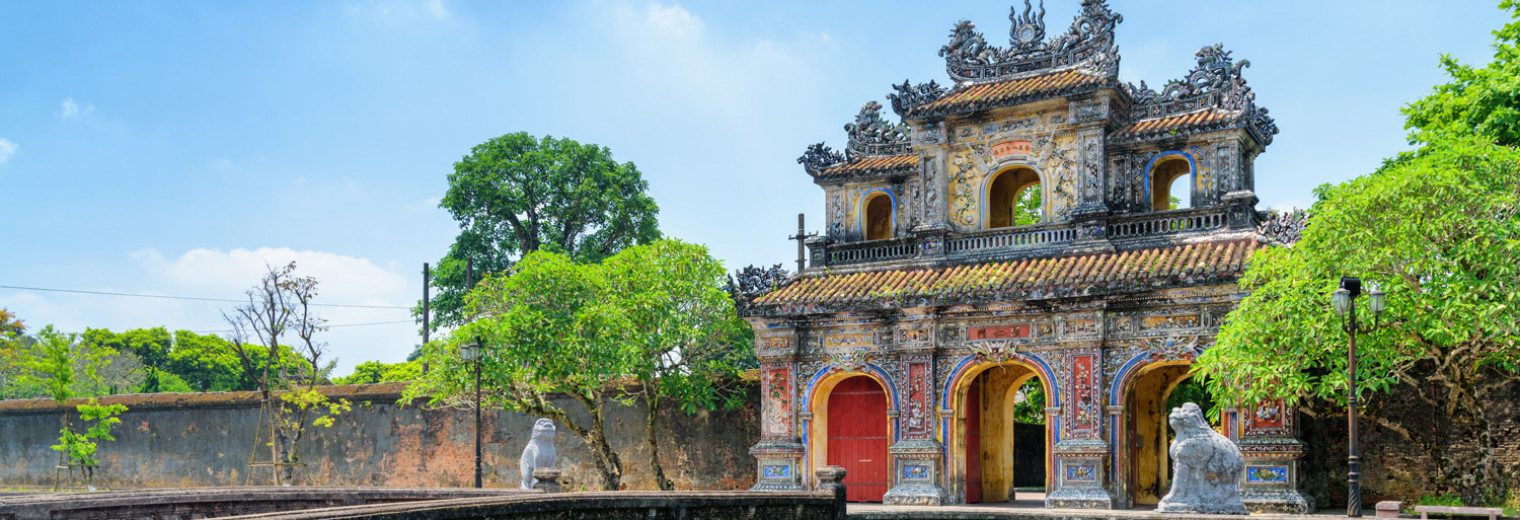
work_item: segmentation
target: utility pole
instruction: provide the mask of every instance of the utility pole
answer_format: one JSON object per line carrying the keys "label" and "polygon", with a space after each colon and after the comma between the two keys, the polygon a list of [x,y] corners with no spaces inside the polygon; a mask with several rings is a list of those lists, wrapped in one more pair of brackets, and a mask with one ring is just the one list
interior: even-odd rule
{"label": "utility pole", "polygon": [[798,213],[798,230],[796,235],[788,237],[788,240],[797,240],[797,273],[801,274],[806,266],[805,240],[818,236],[817,233],[809,234],[805,233],[805,215],[802,213]]}
{"label": "utility pole", "polygon": [[[425,345],[429,342],[430,322],[430,296],[429,292],[430,280],[430,264],[425,262],[423,269],[423,288],[422,311],[422,344]],[[422,373],[427,374],[429,366],[425,361],[422,365]]]}

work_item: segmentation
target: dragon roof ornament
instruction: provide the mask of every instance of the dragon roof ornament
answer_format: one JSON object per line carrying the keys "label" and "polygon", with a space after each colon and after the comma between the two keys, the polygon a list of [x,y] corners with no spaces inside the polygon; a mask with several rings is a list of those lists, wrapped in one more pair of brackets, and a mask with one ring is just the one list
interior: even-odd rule
{"label": "dragon roof ornament", "polygon": [[881,116],[882,105],[874,100],[863,104],[853,123],[846,124],[844,128],[848,135],[849,141],[846,151],[846,159],[853,159],[858,156],[880,156],[901,154],[911,151],[909,136],[912,130],[905,124],[890,122]]}
{"label": "dragon roof ornament", "polygon": [[845,155],[827,146],[822,141],[808,146],[804,154],[797,159],[798,163],[803,165],[806,171],[811,175],[815,176],[836,165],[846,161]]}
{"label": "dragon roof ornament", "polygon": [[1058,69],[1082,66],[1112,76],[1117,74],[1119,56],[1114,41],[1114,28],[1123,20],[1121,15],[1111,11],[1104,0],[1082,0],[1082,9],[1067,32],[1044,42],[1045,29],[1043,18],[1045,11],[1042,0],[1036,14],[1029,0],[1025,0],[1024,12],[1020,15],[1016,7],[1010,8],[1010,47],[1005,49],[989,45],[971,21],[962,20],[952,29],[950,42],[940,49],[939,55],[945,58],[949,76],[958,82],[975,82],[995,80]]}
{"label": "dragon roof ornament", "polygon": [[912,109],[924,104],[938,99],[946,93],[947,89],[939,85],[934,81],[913,85],[906,79],[902,85],[891,85],[897,93],[888,93],[887,97],[892,106],[893,111],[904,118]]}
{"label": "dragon roof ornament", "polygon": [[1255,106],[1253,94],[1241,72],[1251,64],[1246,60],[1234,61],[1230,51],[1224,50],[1221,43],[1202,47],[1195,55],[1197,64],[1183,79],[1169,81],[1159,93],[1142,82],[1138,87],[1132,84],[1125,86],[1136,103],[1132,110],[1136,119],[1159,117],[1208,108],[1238,111],[1248,120],[1248,127],[1260,137],[1262,144],[1269,144],[1278,130],[1267,109]]}

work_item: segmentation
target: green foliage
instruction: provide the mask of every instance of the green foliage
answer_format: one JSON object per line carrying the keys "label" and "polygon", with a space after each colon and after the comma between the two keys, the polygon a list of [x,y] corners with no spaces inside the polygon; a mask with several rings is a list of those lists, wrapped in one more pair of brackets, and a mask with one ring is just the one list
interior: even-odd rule
{"label": "green foliage", "polygon": [[102,384],[101,371],[109,364],[110,356],[117,353],[109,348],[93,346],[80,341],[77,334],[59,332],[48,324],[27,340],[12,342],[16,348],[9,353],[11,364],[18,369],[13,384],[4,389],[5,397],[14,398],[44,397],[52,399],[61,406],[67,399],[75,397],[104,395],[109,389]]}
{"label": "green foliage", "polygon": [[65,428],[60,431],[59,444],[50,447],[54,450],[64,454],[69,464],[91,467],[98,465],[99,461],[95,458],[98,448],[98,441],[112,441],[116,440],[110,433],[113,427],[121,422],[116,416],[126,411],[127,407],[120,404],[100,405],[92,398],[87,404],[78,405],[77,410],[83,422],[95,421],[84,434],[75,433],[71,428]]}
{"label": "green foliage", "polygon": [[1499,7],[1508,10],[1513,21],[1492,33],[1495,37],[1493,61],[1483,67],[1464,65],[1449,55],[1442,55],[1440,63],[1450,77],[1450,82],[1436,86],[1434,92],[1402,109],[1407,118],[1406,128],[1411,130],[1410,142],[1423,144],[1438,141],[1443,136],[1461,136],[1475,133],[1490,137],[1501,146],[1520,146],[1520,45],[1520,4],[1513,0],[1504,0]]}
{"label": "green foliage", "polygon": [[541,249],[563,254],[579,262],[595,262],[631,245],[647,243],[659,237],[657,222],[658,207],[646,193],[647,184],[634,164],[615,162],[608,148],[545,136],[542,140],[522,132],[497,137],[479,145],[454,165],[454,172],[448,176],[449,187],[440,204],[459,222],[461,231],[445,257],[438,262],[431,283],[438,291],[431,303],[433,328],[461,325],[465,320],[466,259],[473,260],[476,280],[482,280],[485,273],[502,273],[511,267],[513,258]]}
{"label": "green foliage", "polygon": [[1208,390],[1208,386],[1204,383],[1200,377],[1189,377],[1176,385],[1168,396],[1166,404],[1162,410],[1163,414],[1169,414],[1171,410],[1180,407],[1185,403],[1195,403],[1202,409],[1205,419],[1213,426],[1218,426],[1221,421],[1220,407]]}
{"label": "green foliage", "polygon": [[421,377],[421,362],[417,361],[389,364],[376,361],[368,361],[358,364],[351,375],[333,380],[335,384],[369,384],[386,382],[407,381],[415,380]]}
{"label": "green foliage", "polygon": [[1217,345],[1200,357],[1199,369],[1208,375],[1212,394],[1239,402],[1255,402],[1272,397],[1346,400],[1347,337],[1328,299],[1341,275],[1358,275],[1387,293],[1388,309],[1381,318],[1385,328],[1359,340],[1359,392],[1385,391],[1398,382],[1429,389],[1423,374],[1435,375],[1447,391],[1438,400],[1450,410],[1476,403],[1474,383],[1485,373],[1511,373],[1520,365],[1520,349],[1516,346],[1520,275],[1520,222],[1515,171],[1520,165],[1520,152],[1476,138],[1440,140],[1389,162],[1378,172],[1335,186],[1320,186],[1312,213],[1314,220],[1294,247],[1272,248],[1257,253],[1240,284],[1252,291],[1221,327]]}
{"label": "green foliage", "polygon": [[5,308],[0,308],[0,343],[3,343],[24,333],[26,329],[24,323],[12,312]]}
{"label": "green foliage", "polygon": [[1023,398],[1015,403],[1014,412],[1015,421],[1019,423],[1034,424],[1045,424],[1045,406],[1046,401],[1043,386],[1038,378],[1030,378],[1023,383],[1018,391],[1018,395]]}
{"label": "green foliage", "polygon": [[1016,226],[1039,224],[1043,214],[1041,185],[1033,184],[1024,189],[1019,193],[1014,205],[1013,219]]}
{"label": "green foliage", "polygon": [[739,378],[740,366],[753,357],[753,342],[750,327],[738,317],[734,302],[725,289],[726,271],[720,262],[709,255],[705,247],[672,239],[663,239],[648,245],[631,247],[605,260],[600,268],[607,276],[610,304],[617,306],[633,327],[626,332],[628,342],[635,352],[633,374],[650,389],[676,399],[686,413],[742,405],[743,393],[734,384]]}

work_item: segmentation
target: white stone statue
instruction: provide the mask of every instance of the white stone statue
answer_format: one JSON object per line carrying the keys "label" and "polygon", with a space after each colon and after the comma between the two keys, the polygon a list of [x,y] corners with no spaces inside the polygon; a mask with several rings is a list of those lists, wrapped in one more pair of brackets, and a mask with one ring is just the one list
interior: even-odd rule
{"label": "white stone statue", "polygon": [[535,423],[529,440],[523,451],[519,461],[521,481],[520,488],[525,489],[532,489],[539,482],[531,476],[536,468],[556,468],[556,454],[554,442],[556,428],[552,420],[545,418],[540,418]]}
{"label": "white stone statue", "polygon": [[1169,422],[1177,434],[1170,446],[1169,453],[1173,461],[1174,473],[1171,491],[1159,502],[1156,511],[1166,513],[1232,514],[1248,514],[1239,496],[1239,480],[1244,468],[1243,457],[1234,442],[1210,428],[1200,408],[1195,403],[1186,403],[1169,414]]}

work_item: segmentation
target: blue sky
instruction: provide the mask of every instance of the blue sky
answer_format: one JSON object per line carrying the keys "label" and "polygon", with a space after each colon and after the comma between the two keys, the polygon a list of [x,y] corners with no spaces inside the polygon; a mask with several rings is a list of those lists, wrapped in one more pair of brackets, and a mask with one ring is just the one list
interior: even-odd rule
{"label": "blue sky", "polygon": [[[267,263],[291,261],[323,281],[326,302],[408,307],[421,295],[421,264],[439,259],[458,229],[437,204],[454,161],[488,138],[516,131],[569,137],[610,147],[617,159],[636,162],[649,182],[664,233],[708,245],[729,267],[792,261],[796,212],[821,222],[822,194],[794,160],[810,142],[844,145],[843,126],[866,100],[883,101],[893,82],[947,81],[938,51],[957,19],[972,19],[992,43],[1006,41],[1008,2],[461,2],[449,0],[350,2],[0,2],[0,245],[0,285],[238,299]],[[1442,52],[1479,65],[1489,60],[1491,35],[1508,18],[1489,1],[1298,1],[1254,2],[1110,0],[1125,19],[1118,29],[1122,79],[1158,85],[1187,73],[1197,48],[1218,42],[1252,64],[1245,77],[1283,130],[1257,164],[1257,190],[1264,208],[1309,205],[1314,187],[1368,173],[1385,157],[1407,148],[1398,109],[1444,79],[1436,61]],[[0,303],[36,326],[220,330],[223,304],[0,289]],[[363,360],[400,361],[418,340],[411,324],[336,327],[327,335],[343,374]],[[326,313],[335,326],[406,320],[404,310],[338,308]],[[1047,0],[1049,34],[1065,31],[1079,0]]]}

